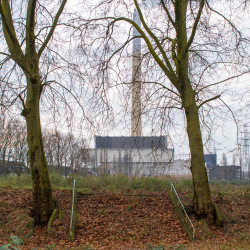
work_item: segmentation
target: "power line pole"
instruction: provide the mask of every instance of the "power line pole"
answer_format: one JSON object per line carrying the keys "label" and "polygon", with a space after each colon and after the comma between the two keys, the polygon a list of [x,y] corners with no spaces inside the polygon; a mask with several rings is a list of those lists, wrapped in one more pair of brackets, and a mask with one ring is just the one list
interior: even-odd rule
{"label": "power line pole", "polygon": [[249,133],[247,127],[248,127],[247,124],[244,124],[244,131],[241,132],[240,152],[240,160],[242,172],[242,179],[249,179],[249,172],[250,174],[249,167]]}

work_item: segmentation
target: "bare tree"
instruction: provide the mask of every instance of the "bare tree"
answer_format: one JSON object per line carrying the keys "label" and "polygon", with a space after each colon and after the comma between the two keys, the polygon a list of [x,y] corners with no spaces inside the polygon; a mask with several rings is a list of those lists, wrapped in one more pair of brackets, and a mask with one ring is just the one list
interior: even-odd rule
{"label": "bare tree", "polygon": [[[210,222],[214,222],[215,218],[204,160],[203,144],[200,123],[200,116],[202,112],[206,112],[205,106],[211,107],[211,101],[223,101],[220,94],[226,91],[219,88],[220,84],[249,72],[249,68],[242,54],[246,55],[243,44],[245,40],[241,33],[230,20],[211,7],[210,2],[205,0],[197,1],[180,0],[170,1],[160,0],[156,6],[156,10],[151,9],[143,10],[143,5],[135,1],[101,1],[89,18],[79,17],[81,24],[80,28],[93,27],[98,31],[98,37],[92,34],[92,45],[102,49],[100,55],[102,63],[100,69],[102,75],[99,87],[101,93],[105,93],[119,83],[128,85],[132,82],[122,79],[121,68],[125,68],[125,72],[130,72],[128,60],[124,59],[129,55],[128,45],[134,38],[141,38],[145,44],[142,66],[147,65],[147,72],[155,72],[142,80],[142,91],[144,96],[142,100],[143,111],[152,110],[161,110],[160,114],[154,113],[152,121],[158,120],[163,127],[168,117],[168,110],[174,108],[184,111],[187,132],[191,156],[191,167],[194,190],[193,200],[195,213],[199,216],[207,217]],[[141,28],[131,17],[134,6],[138,13],[142,26]],[[138,37],[131,36],[132,27],[138,31]],[[114,82],[110,79],[112,74],[118,76]],[[128,28],[123,30],[119,23]],[[113,64],[115,59],[121,64]],[[149,79],[155,79],[157,74],[158,81]],[[154,1],[147,0],[154,5]],[[112,12],[115,16],[108,16]],[[224,74],[221,74],[223,65]],[[88,31],[83,29],[86,35]],[[218,16],[216,20],[213,15]]]}
{"label": "bare tree", "polygon": [[[7,122],[3,120],[0,122],[1,126],[0,132],[1,130],[0,151],[0,161],[3,172],[6,174],[10,172],[10,170],[14,170],[17,173],[18,177],[23,169],[28,170],[27,161],[28,146],[27,145],[27,133],[25,124],[18,119],[10,115]],[[11,167],[13,169],[8,169]]]}
{"label": "bare tree", "polygon": [[[20,99],[23,105],[22,114],[26,120],[27,128],[27,138],[29,149],[29,160],[33,186],[33,213],[36,224],[43,224],[47,223],[54,208],[54,204],[52,198],[52,192],[49,179],[47,163],[45,158],[43,142],[41,130],[40,113],[40,99],[44,88],[41,77],[40,68],[40,60],[54,33],[60,16],[67,0],[59,1],[59,7],[57,12],[47,10],[49,5],[45,6],[39,3],[35,0],[29,0],[28,2],[16,1],[0,0],[0,9],[2,28],[4,36],[1,37],[1,41],[5,41],[8,47],[9,54],[5,51],[1,51],[1,67],[6,64],[6,74],[1,79],[2,84],[8,83],[11,90],[9,95],[4,98],[10,98]],[[21,89],[11,89],[11,78],[9,73],[13,71],[18,71],[22,73],[26,80],[26,85]],[[11,66],[8,64],[10,60],[15,62]],[[48,11],[48,15],[38,15]],[[4,101],[2,96],[2,105],[4,105]],[[18,11],[18,14],[14,11]]]}
{"label": "bare tree", "polygon": [[44,142],[45,154],[48,161],[49,166],[58,172],[58,173],[63,174],[66,176],[70,173],[75,173],[84,174],[89,161],[89,158],[87,146],[85,141],[82,137],[77,138],[70,132],[64,134],[57,130],[53,131],[45,130],[43,134]]}
{"label": "bare tree", "polygon": [[5,174],[9,173],[8,172],[8,164],[6,164],[10,161],[11,157],[11,154],[13,149],[12,146],[14,139],[15,133],[15,129],[12,122],[10,121],[7,122],[4,118],[2,121],[1,119],[1,134],[0,149],[0,153],[1,165]]}

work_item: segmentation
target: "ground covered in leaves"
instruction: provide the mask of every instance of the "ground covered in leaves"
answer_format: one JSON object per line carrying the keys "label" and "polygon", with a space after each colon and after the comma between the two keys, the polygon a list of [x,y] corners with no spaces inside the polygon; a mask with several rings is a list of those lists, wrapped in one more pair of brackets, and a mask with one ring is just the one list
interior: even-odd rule
{"label": "ground covered in leaves", "polygon": [[82,244],[96,246],[98,250],[106,246],[106,249],[118,249],[119,246],[125,249],[144,249],[148,242],[153,245],[162,244],[166,245],[175,244],[187,244],[189,240],[181,225],[179,218],[178,218],[170,201],[166,194],[158,193],[151,193],[147,192],[141,197],[141,193],[133,196],[128,194],[112,193],[99,193],[90,197],[80,200],[77,207],[79,216],[78,221],[76,235],[76,240]]}
{"label": "ground covered in leaves", "polygon": [[[198,220],[194,215],[190,215],[191,220],[196,230],[195,234],[196,242],[191,243],[182,228],[180,222],[168,197],[166,192],[134,192],[133,195],[123,192],[115,192],[93,191],[94,195],[86,195],[78,196],[77,210],[77,224],[74,243],[68,240],[71,210],[71,190],[58,190],[53,191],[53,198],[56,203],[57,209],[64,211],[65,216],[62,222],[55,220],[52,225],[52,229],[51,233],[47,233],[47,227],[43,226],[35,226],[34,233],[25,243],[20,249],[43,249],[47,246],[51,246],[51,249],[151,249],[171,249],[249,249],[250,241],[250,193],[246,193],[222,194],[218,192],[213,194],[212,198],[219,208],[222,214],[224,221],[224,227],[212,226],[208,226],[204,220]],[[32,203],[32,194],[30,189],[20,189],[0,187],[0,245],[7,244],[11,235],[16,235],[23,239],[28,233],[32,220],[30,211]],[[184,205],[192,205],[192,192],[178,192]]]}

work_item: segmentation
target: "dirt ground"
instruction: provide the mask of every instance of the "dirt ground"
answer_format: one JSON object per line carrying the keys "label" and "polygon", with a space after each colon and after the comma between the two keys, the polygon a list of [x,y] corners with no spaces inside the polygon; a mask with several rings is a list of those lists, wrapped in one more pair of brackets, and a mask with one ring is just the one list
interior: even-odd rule
{"label": "dirt ground", "polygon": [[[68,240],[71,210],[71,200],[72,198],[70,190],[54,190],[53,197],[56,203],[57,209],[64,211],[65,216],[62,222],[55,220],[52,225],[52,229],[51,233],[47,234],[47,228],[43,226],[35,226],[34,233],[24,244],[20,249],[41,249],[53,245],[52,249],[145,249],[154,246],[162,249],[250,249],[250,194],[240,194],[230,197],[223,195],[213,195],[212,199],[217,205],[221,211],[224,222],[224,227],[213,226],[209,226],[202,220],[198,220],[194,215],[190,215],[191,220],[196,230],[195,234],[196,242],[191,243],[181,226],[181,224],[166,193],[146,192],[142,193],[147,196],[139,196],[142,192],[136,192],[137,196],[125,195],[120,192],[100,192],[96,191],[94,195],[78,197],[77,210],[77,224],[74,243]],[[32,194],[30,189],[0,188],[0,245],[8,243],[10,235],[16,235],[23,239],[28,233],[33,219],[29,216],[32,202]],[[179,192],[184,205],[192,205],[192,192]]]}

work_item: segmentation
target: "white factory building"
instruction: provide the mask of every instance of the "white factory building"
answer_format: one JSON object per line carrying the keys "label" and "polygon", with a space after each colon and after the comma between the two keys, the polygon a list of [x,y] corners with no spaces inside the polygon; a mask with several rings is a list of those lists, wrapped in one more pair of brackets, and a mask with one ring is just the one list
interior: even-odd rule
{"label": "white factory building", "polygon": [[90,155],[92,166],[97,172],[113,174],[121,173],[130,176],[159,176],[159,175],[163,176],[170,175],[187,176],[191,174],[190,169],[190,161],[186,160],[187,161],[180,160],[174,161],[174,150],[167,147],[167,138],[163,136],[158,136],[144,137],[140,136],[130,137],[111,137],[107,136],[103,137],[99,136],[95,136],[95,149],[90,149]]}
{"label": "white factory building", "polygon": [[[141,40],[140,35],[136,28],[133,28],[133,39],[132,74],[132,82],[131,86],[132,94],[131,117],[131,136],[126,137],[124,136],[117,137],[103,136],[95,136],[95,148],[89,150],[89,154],[91,163],[91,168],[98,174],[108,173],[113,174],[121,173],[130,176],[164,176],[168,175],[177,176],[191,176],[190,165],[190,160],[174,160],[174,149],[168,148],[167,141],[167,137],[163,136],[142,136],[141,115],[142,117],[141,106]],[[133,16],[133,21],[141,28],[141,23],[138,11],[135,8]]]}

